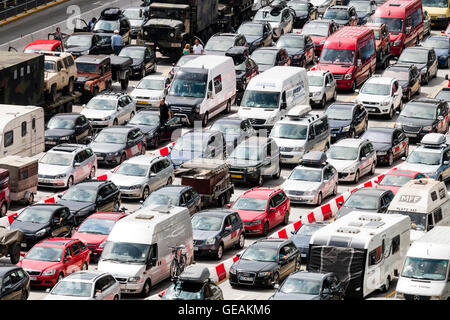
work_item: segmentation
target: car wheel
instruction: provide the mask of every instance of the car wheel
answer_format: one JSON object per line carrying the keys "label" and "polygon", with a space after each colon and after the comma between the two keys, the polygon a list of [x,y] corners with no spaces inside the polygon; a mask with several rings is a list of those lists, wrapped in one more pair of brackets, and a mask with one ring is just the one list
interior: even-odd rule
{"label": "car wheel", "polygon": [[133,110],[130,114],[130,121],[134,116],[135,114]]}
{"label": "car wheel", "polygon": [[273,286],[276,286],[274,285],[279,284],[279,276],[278,272],[275,272],[273,276],[272,283],[273,281]]}
{"label": "car wheel", "polygon": [[50,98],[52,102],[56,102],[57,98],[57,90],[56,85],[52,85],[50,93]]}
{"label": "car wheel", "polygon": [[7,206],[6,202],[3,202],[3,203],[0,208],[0,217],[4,217],[6,215],[7,211]]}
{"label": "car wheel", "polygon": [[441,182],[443,181],[443,179],[441,175],[438,177],[438,181]]}
{"label": "car wheel", "polygon": [[65,87],[65,93],[67,94],[71,94],[73,92],[74,84],[74,79],[72,78],[70,78],[67,87]]}
{"label": "car wheel", "polygon": [[218,198],[217,200],[217,204],[219,208],[221,208],[225,206],[226,195],[225,194],[221,194]]}
{"label": "car wheel", "polygon": [[202,126],[205,127],[207,126],[209,118],[209,114],[210,113],[206,112],[203,118],[202,122]]}
{"label": "car wheel", "polygon": [[324,108],[325,108],[326,104],[326,94],[324,94],[322,99],[321,102],[321,107]]}
{"label": "car wheel", "polygon": [[373,163],[372,164],[370,172],[370,176],[371,175],[375,174],[375,166],[376,166],[375,162]]}
{"label": "car wheel", "polygon": [[148,186],[146,186],[143,191],[142,198],[142,200],[144,200],[148,197],[150,192],[149,193],[149,189]]}
{"label": "car wheel", "polygon": [[322,201],[322,195],[319,191],[318,199],[316,204],[317,206],[321,205]]}
{"label": "car wheel", "polygon": [[356,85],[356,80],[354,81],[353,82],[351,90],[353,92],[355,92],[357,86]]}
{"label": "car wheel", "polygon": [[21,299],[22,300],[27,300],[29,295],[28,289],[27,291],[25,288],[22,290]]}
{"label": "car wheel", "polygon": [[172,178],[173,177],[169,177],[167,181],[167,185],[171,185],[173,181]]}
{"label": "car wheel", "polygon": [[359,179],[359,170],[357,170],[355,176],[355,178],[353,182],[356,184],[358,183]]}
{"label": "car wheel", "polygon": [[404,155],[404,157],[408,157],[409,153],[409,145],[407,144],[405,148]]}
{"label": "car wheel", "polygon": [[153,142],[153,146],[155,149],[158,148],[160,141],[159,142],[159,137],[157,134],[154,138]]}
{"label": "car wheel", "polygon": [[148,278],[144,284],[143,288],[141,292],[141,296],[144,297],[148,297],[150,293],[151,287],[151,283],[149,279]]}
{"label": "car wheel", "polygon": [[239,237],[239,240],[236,245],[237,250],[238,249],[240,249],[244,248],[245,242],[244,232],[243,231]]}
{"label": "car wheel", "polygon": [[223,249],[223,244],[221,243],[218,248],[216,252],[215,258],[218,260],[221,260],[223,256],[223,252],[224,248]]}
{"label": "car wheel", "polygon": [[96,170],[97,169],[93,166],[90,171],[89,178],[89,179],[93,179],[95,176]]}
{"label": "car wheel", "polygon": [[231,101],[229,100],[228,99],[227,104],[225,109],[225,113],[228,114],[231,112]]}
{"label": "car wheel", "polygon": [[257,185],[261,187],[262,185],[263,187],[263,183],[264,179],[262,175],[260,175],[257,181]]}
{"label": "car wheel", "polygon": [[387,117],[388,117],[389,121],[390,120],[393,118],[394,114],[394,110],[393,106],[391,106]]}
{"label": "car wheel", "polygon": [[57,280],[57,282],[61,281],[64,277],[64,275],[61,271],[61,273],[59,273]]}
{"label": "car wheel", "polygon": [[273,175],[273,179],[279,179],[279,178],[281,174],[281,165],[279,164],[278,168],[277,173]]}
{"label": "car wheel", "polygon": [[333,98],[333,101],[335,101],[337,100],[337,91],[335,88],[334,92],[332,100]]}
{"label": "car wheel", "polygon": [[144,155],[146,154],[146,147],[144,143],[141,148],[141,154]]}
{"label": "car wheel", "polygon": [[306,68],[307,65],[305,57],[304,56],[301,63],[301,67]]}
{"label": "car wheel", "polygon": [[119,164],[122,164],[125,160],[126,162],[126,155],[124,152],[121,156],[119,162],[120,160]]}
{"label": "car wheel", "polygon": [[118,120],[116,119],[114,119],[113,124],[113,126],[117,126],[118,124]]}
{"label": "car wheel", "polygon": [[141,79],[145,77],[146,73],[145,68],[144,66],[141,70]]}
{"label": "car wheel", "polygon": [[81,270],[85,271],[88,270],[88,265],[85,261],[82,266]]}
{"label": "car wheel", "polygon": [[15,265],[16,264],[20,261],[20,254],[21,248],[18,242],[17,242],[12,245],[12,246],[8,248],[11,263]]}
{"label": "car wheel", "polygon": [[264,236],[268,236],[269,232],[269,223],[266,221],[263,228],[263,234]]}
{"label": "car wheel", "polygon": [[290,215],[289,211],[286,211],[284,216],[284,220],[283,221],[284,225],[288,225],[289,223],[289,215]]}
{"label": "car wheel", "polygon": [[114,300],[119,300],[119,296],[117,295],[115,295],[114,298]]}
{"label": "car wheel", "polygon": [[388,292],[391,282],[390,277],[389,275],[386,279],[385,283],[384,284],[381,289],[382,292]]}
{"label": "car wheel", "polygon": [[411,100],[411,96],[412,96],[411,90],[408,91],[407,101],[410,101]]}
{"label": "car wheel", "polygon": [[67,184],[67,188],[69,188],[74,184],[74,180],[73,176],[70,176],[68,179]]}
{"label": "car wheel", "polygon": [[393,154],[391,151],[388,155],[388,166],[391,167],[393,163]]}
{"label": "car wheel", "polygon": [[420,83],[416,92],[417,95],[420,95],[421,91],[421,86]]}

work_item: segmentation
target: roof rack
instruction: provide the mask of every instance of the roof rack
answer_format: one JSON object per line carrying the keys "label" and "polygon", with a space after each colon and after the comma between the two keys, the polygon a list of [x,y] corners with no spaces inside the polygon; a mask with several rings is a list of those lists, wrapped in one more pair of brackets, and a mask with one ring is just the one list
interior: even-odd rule
{"label": "roof rack", "polygon": [[326,153],[319,151],[311,151],[307,153],[306,153],[300,161],[301,166],[314,167],[322,167],[328,164],[327,159]]}
{"label": "roof rack", "polygon": [[420,145],[427,147],[434,148],[441,148],[446,147],[448,146],[446,137],[442,134],[438,133],[430,133],[425,135],[422,139],[420,143]]}

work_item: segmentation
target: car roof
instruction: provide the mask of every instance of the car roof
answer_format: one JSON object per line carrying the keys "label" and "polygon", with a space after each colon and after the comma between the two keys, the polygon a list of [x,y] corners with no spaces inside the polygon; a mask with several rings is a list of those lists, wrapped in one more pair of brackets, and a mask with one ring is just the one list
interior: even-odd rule
{"label": "car roof", "polygon": [[148,79],[163,80],[165,80],[169,77],[166,75],[160,74],[162,75],[156,74],[150,74],[152,75],[148,75],[141,79],[141,80]]}
{"label": "car roof", "polygon": [[361,194],[361,193],[366,195],[369,196],[380,196],[386,192],[390,190],[387,189],[379,188],[368,187],[364,187],[354,191],[353,194],[357,194],[355,193]]}
{"label": "car roof", "polygon": [[395,128],[385,127],[370,127],[366,130],[369,131],[374,132],[387,133],[391,134],[396,130]]}
{"label": "car roof", "polygon": [[81,270],[83,271],[79,271],[72,273],[66,277],[61,280],[64,281],[75,281],[91,283],[100,277],[104,275],[109,274],[108,273],[96,270],[91,270],[87,271]]}
{"label": "car roof", "polygon": [[331,73],[327,70],[311,70],[307,72],[307,75],[317,75],[324,76],[329,73]]}
{"label": "car roof", "polygon": [[408,47],[404,49],[404,51],[406,50],[411,51],[415,50],[416,51],[429,51],[434,49],[432,48],[422,47],[414,46],[412,47]]}
{"label": "car roof", "polygon": [[214,209],[209,209],[200,211],[195,214],[196,216],[198,215],[207,216],[222,217],[222,218],[227,216],[233,213],[236,213],[236,211],[231,210],[223,208],[216,208]]}
{"label": "car roof", "polygon": [[330,6],[328,9],[344,10],[348,10],[352,7],[351,6],[339,5],[332,5],[334,6]]}
{"label": "car roof", "polygon": [[69,243],[78,239],[64,238],[47,238],[37,243],[36,246],[58,247],[64,247]]}
{"label": "car roof", "polygon": [[240,197],[257,198],[262,199],[266,199],[272,194],[281,190],[282,189],[277,188],[261,187],[257,187],[250,189],[245,192]]}
{"label": "car roof", "polygon": [[431,98],[419,98],[421,99],[416,99],[410,100],[406,105],[405,103],[405,107],[409,104],[414,104],[419,105],[423,107],[435,107],[439,105],[442,101],[443,100]]}
{"label": "car roof", "polygon": [[148,48],[149,47],[143,46],[145,45],[130,44],[125,46],[124,45],[123,49],[126,48],[131,48],[140,49],[144,50]]}
{"label": "car roof", "polygon": [[393,168],[384,174],[385,175],[398,175],[411,176],[415,176],[416,174],[420,174],[420,172],[416,171]]}
{"label": "car roof", "polygon": [[232,37],[234,38],[241,35],[237,33],[218,33],[214,34],[211,38],[222,37]]}
{"label": "car roof", "polygon": [[260,51],[264,51],[279,52],[277,51],[283,50],[283,48],[273,47],[261,47],[257,49],[253,52]]}
{"label": "car roof", "polygon": [[86,145],[76,144],[72,144],[65,143],[58,145],[49,150],[51,152],[66,152],[73,153],[80,150],[87,148],[87,146]]}
{"label": "car roof", "polygon": [[228,116],[230,117],[226,117],[216,120],[212,126],[211,127],[216,123],[234,123],[239,124],[245,121],[245,120],[235,116]]}
{"label": "car roof", "polygon": [[189,189],[193,188],[192,187],[183,185],[167,185],[163,186],[152,192],[155,193],[162,193],[166,192],[173,193],[179,193],[184,190]]}
{"label": "car roof", "polygon": [[109,183],[109,181],[107,180],[99,180],[91,179],[93,180],[89,180],[81,182],[80,182],[72,186],[73,187],[81,187],[79,186],[90,188],[88,189],[97,188],[104,184]]}
{"label": "car roof", "polygon": [[129,164],[134,164],[149,165],[156,159],[164,159],[165,157],[158,155],[153,154],[149,155],[145,154],[146,155],[140,155],[132,157],[126,160],[125,162]]}
{"label": "car roof", "polygon": [[348,138],[340,140],[334,144],[332,145],[337,146],[343,146],[354,147],[359,146],[363,143],[367,141],[367,140],[351,138]]}
{"label": "car roof", "polygon": [[205,135],[210,136],[215,135],[221,132],[219,132],[219,131],[207,129],[205,129],[200,131],[196,130],[191,130],[185,133],[182,137],[189,135],[193,135],[195,137],[201,136],[199,137],[201,137]]}
{"label": "car roof", "polygon": [[127,133],[132,130],[137,128],[138,127],[130,126],[123,126],[117,125],[119,126],[115,126],[107,127],[101,130],[103,132],[108,132],[123,133]]}
{"label": "car roof", "polygon": [[86,63],[99,64],[103,63],[107,61],[110,61],[110,57],[105,55],[82,55],[75,60],[76,63]]}
{"label": "car roof", "polygon": [[293,273],[289,276],[290,278],[303,279],[317,280],[321,281],[328,275],[333,274],[331,273],[324,273],[305,271],[299,271]]}
{"label": "car roof", "polygon": [[14,265],[4,265],[0,266],[0,277],[9,272],[13,270],[21,269],[21,267]]}
{"label": "car roof", "polygon": [[98,212],[96,213],[95,213],[86,218],[86,220],[89,219],[93,218],[102,219],[113,220],[117,221],[126,216],[127,216],[127,214],[122,212]]}
{"label": "car roof", "polygon": [[25,208],[25,209],[32,208],[53,208],[53,210],[54,210],[66,207],[62,204],[56,203],[35,203]]}
{"label": "car roof", "polygon": [[408,69],[408,70],[414,67],[414,65],[398,63],[396,63],[394,64],[389,66],[386,70],[395,69]]}
{"label": "car roof", "polygon": [[396,80],[397,79],[395,79],[391,77],[381,77],[375,76],[377,77],[372,77],[369,79],[368,79],[366,83],[384,84],[389,84]]}
{"label": "car roof", "polygon": [[253,246],[264,247],[278,248],[288,243],[290,243],[293,241],[292,240],[281,238],[266,238],[264,239],[258,240],[254,242],[254,243],[249,246]]}
{"label": "car roof", "polygon": [[328,109],[330,108],[343,109],[353,109],[357,104],[350,102],[336,102],[329,106]]}
{"label": "car roof", "polygon": [[252,136],[241,142],[241,144],[244,143],[250,146],[250,145],[261,144],[266,144],[270,141],[272,141],[273,140],[269,137],[253,136]]}
{"label": "car roof", "polygon": [[53,114],[52,118],[56,117],[61,118],[77,118],[83,115],[79,114],[81,113],[58,113],[54,115]]}

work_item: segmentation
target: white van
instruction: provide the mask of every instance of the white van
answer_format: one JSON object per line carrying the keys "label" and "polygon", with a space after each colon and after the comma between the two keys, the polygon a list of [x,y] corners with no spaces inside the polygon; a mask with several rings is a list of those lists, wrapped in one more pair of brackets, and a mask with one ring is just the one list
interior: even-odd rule
{"label": "white van", "polygon": [[170,268],[173,256],[171,247],[184,245],[188,264],[193,262],[193,232],[189,212],[187,208],[169,206],[157,206],[155,207],[145,207],[118,221],[112,229],[108,237],[98,264],[98,270],[112,274],[119,281],[122,293],[149,295],[151,287],[164,280],[170,276]]}
{"label": "white van", "polygon": [[309,105],[309,84],[306,69],[304,68],[284,66],[277,66],[271,68],[251,79],[244,93],[238,113],[238,116],[243,119],[249,119],[253,127],[257,129],[266,129],[270,130],[276,122],[284,117],[291,108],[300,105]]}
{"label": "white van", "polygon": [[30,106],[10,105],[0,104],[0,158],[11,155],[28,156],[33,156],[44,151],[45,147],[45,142],[44,133],[45,129],[44,118],[44,110],[40,107]]}
{"label": "white van", "polygon": [[410,216],[411,222],[411,242],[417,240],[425,233],[436,226],[448,226],[450,222],[450,204],[449,197],[445,183],[432,179],[419,179],[409,181],[399,189],[388,208],[387,213],[401,214]]}
{"label": "white van", "polygon": [[176,73],[168,91],[166,98],[166,102],[169,106],[174,116],[179,116],[184,123],[191,125],[197,120],[201,120],[204,127],[206,127],[208,120],[223,111],[227,113],[231,112],[231,106],[235,103],[236,95],[236,77],[234,63],[232,58],[227,56],[207,55],[198,55],[200,56],[189,61],[180,68]]}
{"label": "white van", "polygon": [[415,300],[445,300],[450,298],[450,271],[449,267],[450,257],[450,227],[446,226],[437,226],[412,244],[407,253],[406,259],[396,287],[396,296],[398,299]]}
{"label": "white van", "polygon": [[374,213],[352,212],[313,233],[310,241],[307,270],[315,272],[335,272],[346,286],[345,296],[362,298],[378,289],[387,292],[392,280],[400,271],[409,246],[410,234],[410,219],[403,215],[390,215]]}

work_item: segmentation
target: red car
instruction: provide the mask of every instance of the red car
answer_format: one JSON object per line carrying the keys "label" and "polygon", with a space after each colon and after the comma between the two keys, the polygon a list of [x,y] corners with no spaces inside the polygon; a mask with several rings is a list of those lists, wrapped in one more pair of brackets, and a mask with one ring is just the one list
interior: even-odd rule
{"label": "red car", "polygon": [[316,57],[320,57],[321,52],[324,44],[330,35],[339,29],[339,27],[336,23],[332,21],[316,20],[311,20],[306,23],[300,33],[306,35],[310,35],[310,36],[314,43],[314,49]]}
{"label": "red car", "polygon": [[23,259],[16,265],[20,266],[29,274],[32,286],[53,286],[65,276],[79,270],[87,270],[89,262],[90,256],[89,250],[84,243],[77,239],[61,238],[50,238],[41,241],[31,248],[25,255]]}
{"label": "red car", "polygon": [[5,216],[8,210],[10,201],[10,192],[9,175],[9,171],[6,169],[0,169],[0,217],[1,217]]}
{"label": "red car", "polygon": [[77,228],[75,232],[72,236],[72,238],[80,240],[86,244],[91,253],[91,257],[97,258],[101,255],[106,240],[115,223],[119,220],[128,215],[127,214],[119,212],[109,213],[96,213],[90,216]]}
{"label": "red car", "polygon": [[290,201],[283,190],[275,188],[257,187],[259,188],[253,188],[247,191],[236,200],[230,207],[234,210],[238,212],[244,224],[244,229],[247,234],[262,234],[268,236],[269,230],[282,223],[286,225],[289,223]]}
{"label": "red car", "polygon": [[63,52],[64,48],[60,40],[51,40],[43,39],[41,40],[36,40],[28,44],[24,49],[24,53],[34,53],[38,51],[48,51]]}
{"label": "red car", "polygon": [[389,170],[375,186],[377,188],[390,189],[395,195],[399,189],[410,180],[414,179],[427,178],[427,176],[419,172],[406,170],[399,170],[395,168]]}

